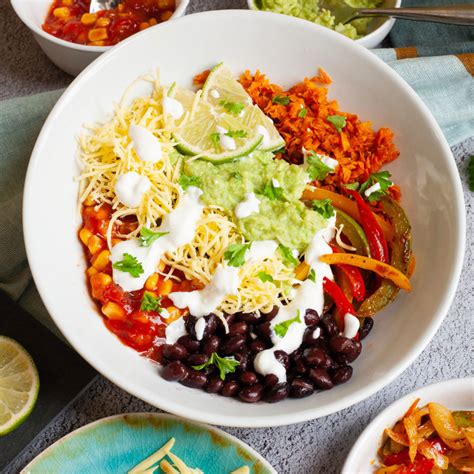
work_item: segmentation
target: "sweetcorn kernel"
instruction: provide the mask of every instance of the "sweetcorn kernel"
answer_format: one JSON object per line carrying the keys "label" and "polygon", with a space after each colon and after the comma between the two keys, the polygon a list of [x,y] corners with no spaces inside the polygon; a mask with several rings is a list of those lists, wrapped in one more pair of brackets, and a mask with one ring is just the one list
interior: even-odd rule
{"label": "sweetcorn kernel", "polygon": [[169,324],[174,321],[178,319],[182,316],[181,313],[181,311],[177,308],[173,306],[168,306],[170,307],[165,308],[169,315],[167,319],[166,317],[166,323]]}
{"label": "sweetcorn kernel", "polygon": [[71,6],[73,4],[73,0],[62,0],[62,5],[67,6]]}
{"label": "sweetcorn kernel", "polygon": [[111,253],[107,250],[102,250],[100,253],[96,254],[92,260],[92,264],[94,268],[95,268],[99,271],[104,270],[107,266],[109,262],[110,254]]}
{"label": "sweetcorn kernel", "polygon": [[89,25],[91,25],[95,23],[97,19],[97,15],[93,13],[84,13],[81,18],[81,23],[88,26]]}
{"label": "sweetcorn kernel", "polygon": [[151,26],[150,25],[148,22],[141,22],[139,26],[140,30],[142,30],[146,29]]}
{"label": "sweetcorn kernel", "polygon": [[89,41],[93,42],[100,41],[108,38],[107,30],[104,28],[95,28],[91,30],[90,30],[88,34],[88,37]]}
{"label": "sweetcorn kernel", "polygon": [[153,291],[153,290],[157,289],[157,287],[159,279],[159,276],[156,272],[148,277],[145,283],[145,289],[149,291]]}
{"label": "sweetcorn kernel", "polygon": [[58,18],[66,18],[69,16],[70,12],[69,8],[65,7],[58,7],[53,10],[53,15]]}
{"label": "sweetcorn kernel", "polygon": [[89,238],[93,235],[86,227],[84,227],[79,231],[79,235],[80,239],[84,245],[88,245]]}
{"label": "sweetcorn kernel", "polygon": [[156,25],[158,22],[155,18],[151,18],[150,20],[149,18],[149,24],[152,26]]}
{"label": "sweetcorn kernel", "polygon": [[111,19],[104,17],[102,17],[98,19],[96,23],[96,26],[101,27],[105,27],[109,25],[111,21],[109,20]]}
{"label": "sweetcorn kernel", "polygon": [[165,296],[172,292],[173,286],[173,282],[170,279],[166,280],[159,280],[157,290],[160,296]]}
{"label": "sweetcorn kernel", "polygon": [[89,250],[92,255],[96,254],[96,253],[105,248],[105,242],[99,237],[95,235],[92,235],[88,240],[88,241],[87,245]]}
{"label": "sweetcorn kernel", "polygon": [[97,270],[92,266],[88,268],[86,272],[87,276],[92,277],[90,276],[94,275],[98,273],[98,270]]}
{"label": "sweetcorn kernel", "polygon": [[125,311],[121,306],[116,303],[112,302],[109,301],[103,305],[101,309],[103,314],[108,318],[110,319],[121,320],[125,319],[126,315]]}
{"label": "sweetcorn kernel", "polygon": [[173,12],[169,10],[165,10],[167,11],[162,12],[160,16],[161,21],[166,21],[170,19],[170,18],[173,14]]}

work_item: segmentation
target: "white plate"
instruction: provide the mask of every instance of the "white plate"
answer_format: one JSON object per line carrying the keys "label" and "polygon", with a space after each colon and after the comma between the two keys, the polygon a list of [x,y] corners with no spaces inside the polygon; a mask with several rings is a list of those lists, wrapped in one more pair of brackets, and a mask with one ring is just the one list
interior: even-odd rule
{"label": "white plate", "polygon": [[[364,48],[328,29],[284,15],[245,11],[218,11],[193,15],[160,25],[133,36],[99,58],[74,81],[58,102],[44,125],[33,152],[27,175],[24,198],[24,233],[30,266],[41,297],[57,325],[75,349],[102,374],[127,391],[152,404],[172,413],[207,423],[238,426],[264,426],[290,424],[327,415],[365,399],[400,375],[428,344],[447,312],[457,285],[464,253],[465,213],[459,175],[449,148],[436,122],[418,96],[392,69]],[[288,85],[314,74],[321,65],[333,79],[329,95],[337,99],[342,109],[356,113],[364,120],[371,120],[375,127],[387,126],[393,129],[402,157],[388,167],[403,191],[403,204],[412,222],[417,265],[411,294],[401,293],[395,303],[378,316],[373,332],[364,343],[363,353],[354,365],[354,375],[350,382],[308,398],[279,403],[250,405],[164,381],[157,373],[156,367],[122,344],[105,327],[88,292],[83,249],[77,237],[80,220],[77,214],[76,139],[84,123],[105,119],[112,110],[112,104],[137,77],[160,67],[162,81],[191,85],[191,76],[224,60],[237,74],[246,69],[265,71],[277,84]]]}
{"label": "white plate", "polygon": [[450,380],[420,388],[393,403],[379,414],[364,430],[352,448],[343,467],[341,474],[373,474],[375,470],[373,461],[377,459],[377,452],[380,447],[384,430],[393,426],[404,414],[416,399],[420,397],[419,408],[431,402],[436,402],[444,405],[451,410],[474,410],[474,378],[463,378]]}

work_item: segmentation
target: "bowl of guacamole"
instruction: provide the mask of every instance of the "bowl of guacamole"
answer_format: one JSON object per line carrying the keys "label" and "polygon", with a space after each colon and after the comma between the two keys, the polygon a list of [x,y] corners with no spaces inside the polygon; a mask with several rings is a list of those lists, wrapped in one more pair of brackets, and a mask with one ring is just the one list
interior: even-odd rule
{"label": "bowl of guacamole", "polygon": [[[374,18],[361,18],[353,21],[347,24],[336,23],[335,18],[327,9],[320,8],[318,0],[248,0],[248,5],[250,9],[258,11],[267,11],[292,16],[306,20],[331,29],[356,41],[367,48],[377,47],[388,34],[393,25],[394,20],[386,17]],[[382,7],[391,8],[400,6],[401,0],[340,0],[345,2],[351,6],[357,8],[373,8]]]}

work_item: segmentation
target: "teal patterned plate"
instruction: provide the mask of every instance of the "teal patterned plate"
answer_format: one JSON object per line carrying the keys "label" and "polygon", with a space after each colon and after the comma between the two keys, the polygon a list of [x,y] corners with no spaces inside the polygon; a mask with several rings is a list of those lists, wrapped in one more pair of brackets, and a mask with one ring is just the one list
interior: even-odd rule
{"label": "teal patterned plate", "polygon": [[[205,474],[229,474],[234,470],[245,465],[249,466],[251,474],[277,474],[270,464],[251,448],[236,438],[216,428],[159,413],[136,413],[108,417],[82,427],[54,443],[23,469],[22,474],[65,474],[125,474],[132,468],[157,450],[173,436],[176,440],[172,452],[181,458],[188,466],[200,468]],[[160,473],[159,467],[155,472]]]}

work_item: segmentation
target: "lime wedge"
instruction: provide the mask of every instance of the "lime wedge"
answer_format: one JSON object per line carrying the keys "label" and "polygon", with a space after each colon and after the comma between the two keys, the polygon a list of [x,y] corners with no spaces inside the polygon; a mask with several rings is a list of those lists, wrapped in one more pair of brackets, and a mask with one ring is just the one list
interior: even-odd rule
{"label": "lime wedge", "polygon": [[31,357],[25,349],[18,343],[12,339],[0,335],[0,436],[4,435],[15,429],[24,422],[31,412],[35,404],[37,398],[39,387],[39,379],[36,367]]}

